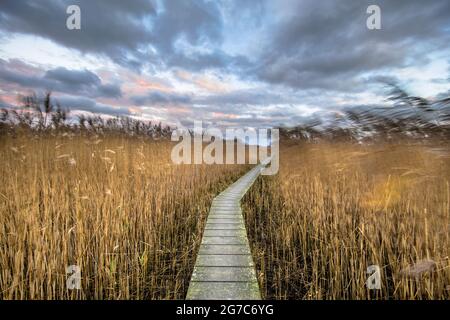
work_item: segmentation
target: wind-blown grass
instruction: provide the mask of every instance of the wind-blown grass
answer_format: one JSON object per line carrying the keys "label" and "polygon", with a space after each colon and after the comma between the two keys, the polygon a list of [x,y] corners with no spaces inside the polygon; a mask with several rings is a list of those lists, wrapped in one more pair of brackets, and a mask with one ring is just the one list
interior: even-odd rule
{"label": "wind-blown grass", "polygon": [[[39,135],[20,134],[15,138],[3,135],[0,146],[0,273],[0,299],[184,299],[206,216],[212,198],[240,175],[244,169],[238,166],[189,165],[173,165],[170,160],[171,142],[121,136],[64,135],[56,133]],[[68,265],[79,265],[82,275],[81,290],[68,290],[66,284],[67,277],[65,270]]]}
{"label": "wind-blown grass", "polygon": [[[280,175],[275,177],[260,177],[244,199],[244,209],[252,250],[257,267],[260,284],[265,298],[290,299],[448,299],[450,295],[450,191],[449,187],[450,175],[449,149],[447,142],[440,146],[409,144],[405,140],[401,143],[364,145],[346,143],[292,144],[281,148]],[[368,290],[365,284],[367,277],[366,270],[371,265],[378,265],[381,269],[381,290]],[[422,260],[432,260],[435,264],[435,271],[412,274],[407,272],[408,267]]]}

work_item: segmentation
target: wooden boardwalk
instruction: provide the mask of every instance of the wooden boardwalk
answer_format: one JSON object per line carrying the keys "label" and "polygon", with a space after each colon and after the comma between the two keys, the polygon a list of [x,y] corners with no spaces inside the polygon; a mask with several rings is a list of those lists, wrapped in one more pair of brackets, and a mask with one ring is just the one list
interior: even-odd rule
{"label": "wooden boardwalk", "polygon": [[243,300],[261,299],[259,287],[256,276],[255,269],[248,241],[240,204],[241,199],[259,175],[263,166],[267,164],[267,159],[263,164],[257,165],[214,199],[209,213],[200,248],[190,283],[186,299],[191,300],[207,299],[216,300],[224,299]]}

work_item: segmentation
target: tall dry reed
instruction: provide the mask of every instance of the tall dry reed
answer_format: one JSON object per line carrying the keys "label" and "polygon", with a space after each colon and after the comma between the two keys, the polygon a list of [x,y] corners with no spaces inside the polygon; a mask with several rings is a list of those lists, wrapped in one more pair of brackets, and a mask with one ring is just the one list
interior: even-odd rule
{"label": "tall dry reed", "polygon": [[[16,138],[2,136],[0,144],[0,299],[177,299],[184,298],[211,198],[240,175],[244,168],[238,166],[184,165],[173,165],[170,160],[171,143],[166,141],[151,141],[147,139],[115,136],[77,136],[57,133],[32,136],[20,133]],[[70,265],[80,266],[82,275],[81,290],[68,290],[66,284],[66,268]]]}
{"label": "tall dry reed", "polygon": [[[449,146],[445,144],[437,147],[404,143],[390,144],[360,145],[348,143],[323,143],[316,144],[296,144],[284,145],[281,150],[280,174],[276,177],[260,177],[244,200],[244,210],[252,248],[264,297],[282,299],[448,299],[450,295],[450,212],[450,193],[449,189],[450,173]],[[366,286],[367,268],[371,265],[379,265],[381,272],[381,290],[368,290]],[[424,260],[431,260],[436,264],[433,272],[413,273],[412,265]]]}

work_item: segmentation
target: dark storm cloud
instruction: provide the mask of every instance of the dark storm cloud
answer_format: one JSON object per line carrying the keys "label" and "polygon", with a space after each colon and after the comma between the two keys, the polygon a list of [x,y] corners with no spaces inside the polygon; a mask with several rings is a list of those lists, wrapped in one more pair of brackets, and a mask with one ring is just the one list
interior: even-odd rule
{"label": "dark storm cloud", "polygon": [[174,48],[174,43],[181,34],[191,44],[198,45],[205,41],[216,43],[220,43],[222,36],[222,23],[218,6],[215,1],[195,1],[168,1],[164,2],[164,11],[156,16],[155,21],[154,33],[158,38],[154,37],[161,52],[165,54],[170,53]]}
{"label": "dark storm cloud", "polygon": [[[127,65],[139,64],[138,59],[143,57],[138,50],[141,43],[149,40],[149,34],[142,24],[142,20],[147,16],[156,13],[150,1],[143,0],[125,1],[115,0],[109,1],[73,0],[67,1],[1,0],[0,5],[1,14],[0,27],[7,31],[35,35],[50,39],[61,45],[89,53],[104,54],[120,64]],[[66,28],[66,20],[68,16],[66,12],[67,7],[74,4],[79,5],[81,9],[81,30],[72,31]]]}
{"label": "dark storm cloud", "polygon": [[[242,56],[233,56],[229,55],[219,48],[223,40],[223,30],[224,26],[221,12],[220,11],[220,2],[216,1],[192,0],[194,1],[167,1],[163,2],[163,11],[157,14],[153,20],[154,28],[151,33],[151,43],[157,50],[159,55],[163,57],[163,64],[168,67],[182,67],[189,70],[201,70],[207,68],[224,68],[228,69],[248,65],[248,60]],[[189,52],[193,47],[194,52]],[[195,48],[200,48],[200,50],[195,50]]]}
{"label": "dark storm cloud", "polygon": [[[213,94],[205,96],[197,96],[184,94],[170,93],[156,90],[152,90],[144,95],[130,97],[135,105],[149,105],[180,104],[191,104],[201,106],[207,106],[209,111],[221,111],[226,112],[230,110],[235,110],[232,112],[236,112],[243,107],[241,106],[249,105],[258,106],[274,104],[289,103],[295,103],[297,97],[295,93],[287,95],[260,89],[244,89],[240,90],[235,90],[227,93]],[[229,109],[235,105],[236,109]]]}
{"label": "dark storm cloud", "polygon": [[101,97],[118,98],[122,96],[121,90],[119,86],[114,84],[103,84],[100,78],[94,73],[88,70],[71,70],[61,67],[46,71],[42,76],[31,75],[14,70],[13,63],[5,61],[0,59],[0,80],[17,84],[23,87],[31,89],[40,89],[82,95],[90,97]]}
{"label": "dark storm cloud", "polygon": [[168,56],[165,61],[165,66],[180,67],[184,69],[192,71],[200,71],[204,69],[215,68],[238,72],[240,70],[251,67],[250,60],[241,55],[237,56],[228,55],[222,50],[217,49],[212,52],[206,53],[199,52],[194,54],[187,54],[175,52],[175,53]]}
{"label": "dark storm cloud", "polygon": [[[408,58],[425,59],[424,50],[447,46],[449,40],[450,2],[446,0],[423,1],[419,0],[337,1],[324,0],[288,1],[275,2],[275,6],[286,7],[287,14],[274,23],[271,19],[270,7],[263,1],[224,2],[216,1],[168,1],[160,2],[147,0],[123,1],[94,1],[90,0],[62,1],[3,0],[0,4],[1,14],[0,27],[6,31],[38,35],[52,40],[67,47],[86,52],[108,56],[116,62],[134,69],[139,68],[146,63],[159,67],[171,68],[176,66],[191,70],[201,70],[205,68],[222,68],[238,73],[244,78],[252,78],[275,84],[281,84],[300,89],[319,88],[347,91],[362,89],[357,82],[357,77],[362,73],[408,64]],[[222,12],[226,8],[236,21],[247,19],[249,26],[264,23],[262,16],[271,24],[267,34],[261,35],[261,52],[257,57],[231,56],[221,49],[225,29]],[[69,4],[79,4],[82,11],[82,31],[70,31],[65,28],[66,9]],[[366,28],[367,6],[376,3],[382,8],[382,30],[371,31]],[[252,9],[255,14],[249,16]]]}
{"label": "dark storm cloud", "polygon": [[[214,1],[166,1],[157,6],[157,1],[145,0],[122,1],[76,0],[65,1],[1,0],[0,5],[0,27],[4,31],[35,35],[50,39],[66,47],[76,49],[82,52],[104,55],[121,65],[134,69],[140,69],[144,64],[149,63],[154,66],[180,66],[197,70],[212,67],[226,67],[244,62],[244,57],[231,57],[216,47],[222,40],[222,21],[218,3]],[[81,6],[81,30],[74,31],[66,29],[66,7],[73,4]],[[176,42],[181,39],[193,47],[208,45],[215,48],[203,53],[188,54],[181,48],[176,48]]]}
{"label": "dark storm cloud", "polygon": [[191,102],[191,97],[187,95],[168,93],[163,92],[154,90],[149,92],[145,95],[135,96],[131,97],[131,99],[134,104],[139,106],[147,104],[153,105],[154,104],[158,105],[173,104],[186,104]]}
{"label": "dark storm cloud", "polygon": [[80,94],[84,93],[89,96],[99,96],[104,97],[117,98],[122,96],[121,90],[119,86],[114,84],[103,84],[100,78],[94,73],[88,70],[69,70],[60,66],[59,68],[53,69],[46,72],[43,78],[44,82],[48,81],[48,87],[53,86],[53,90],[56,90],[64,92],[69,92],[72,90]]}
{"label": "dark storm cloud", "polygon": [[[270,0],[214,1],[202,0],[182,1],[136,0],[132,1],[112,0],[35,1],[31,0],[1,0],[0,5],[0,36],[6,37],[13,33],[39,36],[53,41],[62,46],[100,57],[109,57],[114,62],[131,70],[130,75],[140,71],[139,78],[167,76],[168,83],[176,70],[189,70],[194,77],[209,68],[215,68],[220,80],[237,79],[230,87],[244,83],[244,88],[229,92],[200,95],[194,90],[188,93],[177,91],[176,83],[170,84],[171,92],[153,91],[140,95],[141,90],[131,90],[123,96],[136,106],[161,106],[180,105],[191,108],[198,120],[209,113],[212,120],[218,114],[225,114],[230,122],[251,124],[301,120],[298,109],[288,105],[307,105],[312,109],[333,109],[333,103],[352,104],[358,94],[370,99],[375,83],[421,80],[415,75],[400,80],[395,68],[427,66],[436,52],[440,58],[449,50],[450,36],[450,0],[320,0]],[[114,83],[106,83],[91,71],[60,68],[30,74],[13,67],[7,68],[0,58],[0,80],[4,83],[14,83],[27,88],[48,89],[91,98],[102,97],[118,98],[122,96],[121,87]],[[66,7],[76,3],[81,7],[82,19],[80,32],[66,30]],[[381,6],[382,30],[370,30],[366,29],[367,7],[372,4]],[[72,101],[72,105],[98,111],[117,112],[115,108],[95,104],[93,100]],[[445,83],[445,77],[430,81]],[[283,109],[278,108],[273,105],[283,105]]]}
{"label": "dark storm cloud", "polygon": [[74,86],[93,85],[98,85],[101,81],[99,77],[93,73],[87,70],[69,70],[60,66],[59,68],[53,69],[46,72],[44,78],[51,81],[55,81],[63,83],[67,83]]}
{"label": "dark storm cloud", "polygon": [[[416,62],[429,50],[448,45],[450,20],[450,1],[438,0],[426,2],[416,0],[378,1],[289,1],[291,8],[289,16],[275,28],[264,48],[260,63],[254,70],[258,78],[271,83],[280,83],[297,88],[319,88],[349,91],[355,89],[355,78],[365,72],[382,70],[393,66],[400,67],[409,63],[408,58],[414,57]],[[381,8],[382,18],[382,30],[367,30],[366,23],[368,5],[377,3]]]}
{"label": "dark storm cloud", "polygon": [[435,98],[438,100],[444,99],[448,99],[450,96],[450,90],[447,90],[449,91],[439,93]]}
{"label": "dark storm cloud", "polygon": [[220,94],[216,94],[204,97],[200,97],[196,98],[193,102],[200,105],[208,105],[212,106],[217,105],[221,106],[232,105],[268,105],[272,104],[294,102],[291,96],[279,93],[274,93],[267,90],[255,89],[246,89],[244,90],[237,90],[226,93]]}
{"label": "dark storm cloud", "polygon": [[63,96],[61,97],[56,97],[55,100],[59,103],[65,108],[72,110],[87,111],[87,112],[103,114],[111,115],[115,116],[124,115],[131,115],[130,111],[125,107],[115,107],[99,103],[91,99],[81,97]]}

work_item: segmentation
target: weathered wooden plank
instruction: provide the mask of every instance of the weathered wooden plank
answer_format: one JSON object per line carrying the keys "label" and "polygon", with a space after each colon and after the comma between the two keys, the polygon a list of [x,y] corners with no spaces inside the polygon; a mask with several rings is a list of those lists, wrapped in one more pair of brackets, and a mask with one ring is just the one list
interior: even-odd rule
{"label": "weathered wooden plank", "polygon": [[221,255],[200,255],[197,257],[196,266],[199,267],[216,266],[231,267],[235,267],[242,266],[240,267],[250,266],[254,266],[253,261],[251,255],[247,254],[248,255],[225,255],[219,254]]}
{"label": "weathered wooden plank", "polygon": [[211,208],[210,210],[210,214],[214,213],[223,214],[234,214],[241,215],[242,217],[241,210],[239,209],[234,209],[216,208]]}
{"label": "weathered wooden plank", "polygon": [[207,223],[205,229],[206,230],[245,230],[243,226],[241,224],[237,223]]}
{"label": "weathered wooden plank", "polygon": [[257,282],[191,282],[188,291],[187,297],[192,300],[260,300],[261,298],[259,291],[259,287]]}
{"label": "weathered wooden plank", "polygon": [[237,237],[243,240],[246,240],[247,238],[245,230],[245,228],[241,228],[243,229],[225,230],[205,230],[203,234],[203,237]]}
{"label": "weathered wooden plank", "polygon": [[192,276],[191,281],[197,282],[201,282],[203,281],[208,282],[212,281],[217,282],[250,282],[255,281],[256,277],[255,270],[253,266],[238,267],[201,267],[195,266]]}
{"label": "weathered wooden plank", "polygon": [[241,225],[243,221],[244,220],[237,215],[235,216],[237,217],[227,218],[216,218],[212,216],[209,217],[207,223],[208,224],[236,224]]}
{"label": "weathered wooden plank", "polygon": [[199,255],[214,254],[234,255],[239,254],[250,254],[250,248],[246,245],[222,245],[202,244],[199,250]]}
{"label": "weathered wooden plank", "polygon": [[245,244],[244,240],[240,237],[234,237],[226,236],[228,237],[220,236],[212,236],[208,237],[203,237],[203,239],[202,243],[205,244],[231,244],[236,245]]}
{"label": "weathered wooden plank", "polygon": [[244,221],[241,214],[237,213],[230,213],[216,212],[214,213],[210,213],[209,215],[209,219],[235,219],[236,221],[240,220]]}
{"label": "weathered wooden plank", "polygon": [[228,211],[239,211],[240,209],[240,207],[239,206],[229,205],[230,206],[222,205],[213,205],[212,207],[211,205],[211,210],[216,210],[221,211],[219,210]]}
{"label": "weathered wooden plank", "polygon": [[215,214],[213,213],[220,214],[228,214],[228,215],[232,214],[242,216],[241,211],[239,210],[231,210],[215,209],[211,209],[210,212],[210,214]]}
{"label": "weathered wooden plank", "polygon": [[228,213],[222,212],[218,213],[214,212],[209,214],[209,217],[207,221],[207,223],[209,219],[228,219],[228,220],[232,219],[239,222],[240,221],[244,222],[242,215],[237,213]]}

